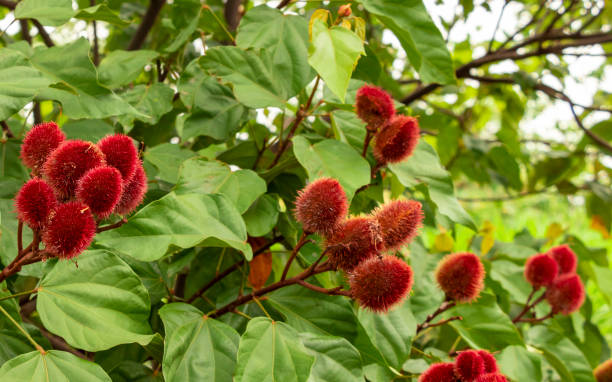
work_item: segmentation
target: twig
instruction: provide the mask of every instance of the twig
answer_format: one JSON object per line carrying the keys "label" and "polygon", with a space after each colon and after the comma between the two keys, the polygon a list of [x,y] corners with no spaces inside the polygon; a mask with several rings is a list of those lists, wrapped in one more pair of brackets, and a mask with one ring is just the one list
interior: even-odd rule
{"label": "twig", "polygon": [[458,320],[462,320],[464,318],[460,316],[453,316],[449,318],[439,321],[435,323],[431,323],[426,326],[428,328],[440,326],[452,321]]}
{"label": "twig", "polygon": [[488,46],[487,51],[489,54],[492,50],[492,46],[495,40],[495,37],[498,31],[505,10],[511,1],[512,0],[506,0],[503,6],[502,7],[498,18],[491,38]]}
{"label": "twig", "polygon": [[351,297],[351,292],[346,290],[343,290],[343,287],[341,286],[334,288],[328,289],[314,285],[302,280],[298,280],[297,283],[298,284],[314,291],[325,294],[330,295],[341,295],[349,297]]}
{"label": "twig", "polygon": [[362,157],[365,158],[366,158],[367,151],[370,143],[374,135],[373,131],[367,130],[366,135],[364,141],[362,153]]}
{"label": "twig", "polygon": [[430,324],[432,320],[442,313],[450,309],[456,305],[456,302],[448,299],[442,302],[438,309],[434,312],[426,317],[425,321],[422,323],[417,325],[417,329],[416,332],[417,334],[428,327],[441,325],[445,323],[445,322],[438,323],[434,325]]}
{"label": "twig", "polygon": [[520,321],[524,315],[528,313],[534,307],[545,299],[545,294],[542,294],[541,296],[532,303],[530,304],[526,304],[522,311],[511,321],[514,323],[516,323]]}
{"label": "twig", "polygon": [[534,323],[541,322],[545,320],[554,316],[554,314],[551,310],[551,312],[544,316],[539,318],[522,318],[516,321],[512,321],[516,323],[521,322],[525,322]]}
{"label": "twig", "polygon": [[165,4],[167,0],[150,0],[149,6],[146,12],[143,17],[142,21],[129,44],[127,50],[137,50],[141,48],[149,32],[155,23],[158,15]]}
{"label": "twig", "polygon": [[302,232],[302,234],[299,239],[296,245],[293,249],[287,262],[282,273],[281,280],[285,280],[291,264],[297,255],[297,254],[302,247],[308,242],[307,237],[309,234],[305,232]]}
{"label": "twig", "polygon": [[[99,58],[99,46],[97,30],[97,25],[96,20],[92,20],[93,34],[94,39],[93,48],[93,62],[95,66],[99,65],[100,56]],[[96,0],[90,0],[90,6],[95,6]]]}
{"label": "twig", "polygon": [[228,26],[230,30],[235,31],[239,24],[241,17],[239,10],[242,4],[242,0],[227,0],[224,7],[224,16]]}
{"label": "twig", "polygon": [[277,6],[276,8],[278,9],[282,9],[283,8],[292,2],[292,0],[282,0]]}
{"label": "twig", "polygon": [[18,251],[17,256],[21,255],[23,251],[23,223],[20,219],[18,223],[17,236],[17,241]]}
{"label": "twig", "polygon": [[600,147],[604,149],[610,153],[612,153],[612,146],[605,140],[594,133],[589,129],[585,127],[575,111],[575,105],[568,97],[567,101],[570,107],[573,116],[579,128],[588,136]]}
{"label": "twig", "polygon": [[35,19],[31,19],[32,22],[36,27],[43,41],[47,47],[51,47],[56,46],[47,32],[44,27],[39,21]]}
{"label": "twig", "polygon": [[5,120],[4,120],[0,122],[1,128],[2,126],[2,131],[3,131],[7,138],[14,138],[14,134],[12,132],[10,128]]}
{"label": "twig", "polygon": [[102,226],[98,227],[96,231],[98,233],[117,228],[127,223],[128,222],[126,218],[124,218],[119,221],[115,223],[110,225]]}

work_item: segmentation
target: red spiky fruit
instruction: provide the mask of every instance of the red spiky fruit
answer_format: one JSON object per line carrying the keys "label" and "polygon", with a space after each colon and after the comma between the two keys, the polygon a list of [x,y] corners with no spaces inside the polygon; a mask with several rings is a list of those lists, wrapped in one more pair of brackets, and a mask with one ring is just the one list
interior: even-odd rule
{"label": "red spiky fruit", "polygon": [[374,216],[379,223],[381,227],[385,249],[390,250],[397,250],[411,241],[417,235],[422,223],[424,216],[422,209],[421,203],[411,200],[395,200],[380,207],[374,211]]}
{"label": "red spiky fruit", "polygon": [[51,212],[50,217],[42,238],[48,252],[54,254],[63,259],[67,259],[74,258],[85,250],[91,243],[96,231],[96,224],[89,207],[81,202],[77,201],[70,201],[59,205]]}
{"label": "red spiky fruit", "polygon": [[413,152],[418,142],[420,131],[417,118],[400,115],[395,115],[388,124],[381,129],[376,136],[375,146],[373,152],[379,164],[393,163],[397,163],[402,161],[409,157]]}
{"label": "red spiky fruit", "polygon": [[504,375],[497,373],[489,373],[481,375],[477,378],[476,378],[475,382],[508,382],[508,380]]}
{"label": "red spiky fruit", "polygon": [[472,382],[479,376],[485,373],[485,364],[483,358],[474,350],[462,351],[457,357],[456,356],[454,370],[456,375],[461,381],[468,382]]}
{"label": "red spiky fruit", "polygon": [[36,125],[26,134],[22,144],[20,156],[24,164],[38,174],[50,153],[54,150],[65,140],[65,136],[58,126],[55,122],[49,122]]}
{"label": "red spiky fruit", "polygon": [[579,309],[583,303],[585,298],[585,291],[584,286],[580,278],[577,274],[566,274],[558,277],[546,290],[546,299],[550,305],[553,313],[559,313],[565,315],[571,314]]}
{"label": "red spiky fruit", "polygon": [[50,154],[44,165],[44,174],[47,180],[54,189],[57,196],[61,199],[67,199],[74,196],[78,180],[89,170],[104,165],[105,161],[103,153],[93,143],[80,140],[70,140],[64,142],[55,150]]}
{"label": "red spiky fruit", "polygon": [[458,302],[470,302],[475,300],[484,286],[484,280],[485,272],[484,267],[479,258],[474,253],[455,253],[446,256],[441,260],[436,270],[436,279],[440,287],[446,294],[448,298]]}
{"label": "red spiky fruit", "polygon": [[364,85],[357,91],[356,98],[356,102],[355,106],[357,115],[368,124],[367,129],[374,131],[383,126],[391,119],[395,112],[393,101],[389,94],[385,91],[377,87],[368,85]]}
{"label": "red spiky fruit", "polygon": [[84,174],[78,181],[76,195],[77,199],[81,201],[90,207],[91,211],[101,219],[108,217],[113,211],[117,205],[122,195],[122,178],[120,173],[116,168],[108,166],[104,166],[91,169]]}
{"label": "red spiky fruit", "polygon": [[558,265],[554,258],[546,254],[537,254],[530,257],[526,262],[524,272],[525,279],[536,289],[541,287],[550,285],[558,275]]}
{"label": "red spiky fruit", "polygon": [[96,144],[104,154],[108,165],[114,167],[119,170],[124,180],[124,184],[126,184],[131,180],[135,173],[139,163],[138,152],[132,140],[129,136],[121,134],[116,134],[105,137]]}
{"label": "red spiky fruit", "polygon": [[564,274],[575,273],[577,266],[577,256],[566,243],[552,248],[548,252],[555,260],[559,267],[559,273],[560,275]]}
{"label": "red spiky fruit", "polygon": [[485,350],[477,350],[478,355],[481,357],[484,363],[484,367],[485,373],[496,373],[499,371],[496,359],[494,357],[492,354]]}
{"label": "red spiky fruit", "polygon": [[380,226],[376,219],[369,217],[354,217],[346,221],[335,231],[329,236],[326,243],[328,250],[327,254],[331,265],[338,269],[349,271],[366,259],[375,255],[382,247],[382,239]]}
{"label": "red spiky fruit", "polygon": [[375,312],[387,312],[392,306],[401,302],[407,295],[411,289],[413,281],[413,272],[410,266],[395,256],[387,256],[381,257],[376,256],[368,258],[362,262],[353,269],[349,276],[349,282],[352,296],[362,307],[367,308]]}
{"label": "red spiky fruit", "polygon": [[457,381],[454,372],[454,363],[437,363],[432,365],[423,373],[422,373],[417,382],[453,382]]}
{"label": "red spiky fruit", "polygon": [[123,186],[123,190],[119,202],[115,208],[114,212],[120,215],[127,215],[136,209],[142,202],[147,191],[147,176],[141,163],[139,163],[135,173],[131,180]]}
{"label": "red spiky fruit", "polygon": [[33,178],[23,185],[16,196],[15,201],[15,205],[19,220],[25,223],[33,229],[38,230],[43,228],[47,221],[50,213],[57,204],[57,200],[51,187],[43,180],[39,178]]}
{"label": "red spiky fruit", "polygon": [[612,359],[611,359],[604,362],[595,368],[594,373],[595,379],[599,382],[612,382]]}
{"label": "red spiky fruit", "polygon": [[295,216],[297,221],[301,223],[305,232],[310,233],[319,233],[327,236],[333,231],[338,228],[341,222],[345,219],[348,208],[348,203],[346,195],[343,189],[337,180],[330,178],[320,178],[309,184],[302,190],[298,192],[298,196],[295,203]]}

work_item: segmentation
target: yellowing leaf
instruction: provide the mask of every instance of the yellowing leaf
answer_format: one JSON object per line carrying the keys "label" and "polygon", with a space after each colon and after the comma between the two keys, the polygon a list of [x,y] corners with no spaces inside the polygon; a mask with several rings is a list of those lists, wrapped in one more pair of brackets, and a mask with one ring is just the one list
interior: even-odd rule
{"label": "yellowing leaf", "polygon": [[548,243],[551,243],[560,236],[564,232],[563,228],[560,224],[555,222],[556,223],[552,223],[547,227],[546,231],[545,236],[548,240]]}
{"label": "yellowing leaf", "polygon": [[312,31],[314,22],[318,19],[322,21],[326,24],[327,24],[327,19],[331,17],[331,15],[329,11],[324,9],[317,9],[312,15],[309,22],[309,39],[312,40]]}
{"label": "yellowing leaf", "polygon": [[482,235],[483,233],[483,238],[481,244],[481,254],[486,255],[490,250],[493,246],[495,242],[494,232],[496,227],[489,221],[485,221],[482,229],[481,230]]}
{"label": "yellowing leaf", "polygon": [[355,25],[355,33],[360,37],[362,41],[365,41],[366,35],[366,25],[364,20],[363,19],[359,17],[355,17],[354,19]]}
{"label": "yellowing leaf", "polygon": [[607,239],[610,238],[610,234],[607,229],[607,228],[602,219],[599,215],[593,215],[591,219],[591,221],[590,228],[601,233],[603,237],[603,238]]}
{"label": "yellowing leaf", "polygon": [[345,19],[343,19],[341,23],[341,26],[349,30],[351,30],[351,22],[349,20]]}
{"label": "yellowing leaf", "polygon": [[435,238],[434,243],[434,247],[437,252],[451,252],[453,249],[454,245],[454,241],[452,237],[448,234],[446,233],[439,233]]}

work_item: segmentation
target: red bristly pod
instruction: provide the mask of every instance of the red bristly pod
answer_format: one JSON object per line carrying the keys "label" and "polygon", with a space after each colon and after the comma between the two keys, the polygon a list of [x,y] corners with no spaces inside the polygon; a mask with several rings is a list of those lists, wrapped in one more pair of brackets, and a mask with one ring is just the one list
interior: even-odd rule
{"label": "red bristly pod", "polygon": [[575,273],[577,266],[577,257],[576,255],[567,244],[552,247],[548,252],[556,261],[559,267],[559,275],[566,274]]}
{"label": "red bristly pod", "polygon": [[122,178],[120,173],[116,168],[108,166],[104,166],[91,169],[82,176],[78,182],[76,194],[77,199],[89,206],[91,210],[98,218],[103,219],[109,216],[113,211],[117,205],[122,195]]}
{"label": "red bristly pod", "polygon": [[141,204],[147,191],[147,176],[141,163],[139,163],[135,173],[131,180],[125,185],[124,185],[120,200],[116,207],[114,212],[120,215],[126,215],[132,212]]}
{"label": "red bristly pod", "polygon": [[57,205],[57,200],[51,187],[43,180],[39,178],[33,178],[23,185],[16,196],[15,201],[15,205],[19,220],[25,223],[33,229],[38,230],[44,227],[52,210]]}
{"label": "red bristly pod", "polygon": [[139,163],[138,152],[132,140],[129,136],[121,134],[116,134],[105,137],[96,144],[104,154],[108,165],[114,167],[119,170],[125,185],[131,180],[135,173]]}
{"label": "red bristly pod", "polygon": [[479,376],[485,373],[485,364],[483,359],[476,350],[469,350],[461,352],[456,358],[454,368],[455,374],[459,379],[460,381],[467,382],[472,382]]}
{"label": "red bristly pod", "polygon": [[392,120],[377,133],[373,152],[375,157],[380,165],[391,163],[396,163],[401,162],[408,158],[413,152],[418,142],[420,131],[417,118],[400,115],[395,115]]}
{"label": "red bristly pod", "polygon": [[485,373],[497,373],[499,370],[496,359],[494,357],[491,353],[485,350],[477,350],[478,355],[483,359],[484,365]]}
{"label": "red bristly pod", "polygon": [[482,375],[475,379],[475,382],[508,382],[508,380],[504,375],[497,373],[488,373]]}
{"label": "red bristly pod", "polygon": [[42,167],[50,153],[54,150],[65,140],[65,136],[58,126],[55,122],[49,122],[36,125],[26,134],[22,144],[20,156],[23,163],[37,174],[40,174]]}
{"label": "red bristly pod", "polygon": [[432,365],[423,373],[422,373],[417,382],[456,382],[457,380],[454,373],[454,363],[437,363]]}
{"label": "red bristly pod", "polygon": [[421,227],[424,216],[420,202],[409,200],[395,200],[384,205],[375,210],[373,214],[380,225],[382,232],[384,246],[386,250],[397,250],[410,242],[418,233],[418,231]]}
{"label": "red bristly pod", "polygon": [[599,382],[611,382],[612,380],[612,359],[611,359],[604,362],[595,368],[594,373],[595,379]]}
{"label": "red bristly pod", "polygon": [[557,263],[553,257],[547,254],[537,254],[530,257],[526,262],[524,271],[524,275],[526,279],[533,287],[537,289],[541,287],[550,285],[558,275],[558,267]]}
{"label": "red bristly pod", "polygon": [[585,291],[584,286],[580,278],[577,274],[567,274],[559,276],[547,289],[545,296],[547,301],[550,305],[553,313],[559,313],[565,315],[571,314],[579,309],[583,303],[585,298]]}
{"label": "red bristly pod", "polygon": [[79,140],[70,140],[64,142],[55,150],[50,155],[44,165],[44,174],[46,179],[53,188],[60,199],[67,199],[74,196],[78,180],[90,169],[105,165],[104,154],[93,143]]}
{"label": "red bristly pod", "polygon": [[358,302],[360,306],[371,310],[375,312],[386,312],[394,305],[399,303],[407,296],[411,289],[413,281],[413,273],[411,267],[400,259],[394,256],[386,256],[382,257],[374,256],[362,262],[349,273],[349,281],[352,297]]}
{"label": "red bristly pod", "polygon": [[379,128],[384,126],[393,116],[395,112],[393,101],[389,94],[385,91],[377,87],[368,85],[364,85],[357,91],[355,108],[357,114],[367,125],[367,130],[375,131]]}
{"label": "red bristly pod", "polygon": [[439,285],[449,299],[459,302],[471,302],[475,300],[484,286],[484,280],[485,272],[484,267],[479,258],[474,253],[454,253],[444,257],[439,264],[436,271],[436,279]]}
{"label": "red bristly pod", "polygon": [[305,232],[310,233],[319,233],[327,236],[337,229],[345,218],[348,210],[348,203],[346,195],[343,189],[337,180],[330,178],[320,178],[307,185],[304,189],[298,192],[298,196],[295,203],[295,216],[297,221],[301,223]]}
{"label": "red bristly pod", "polygon": [[347,220],[335,231],[329,236],[326,243],[327,249],[327,254],[330,264],[335,268],[349,271],[363,261],[375,255],[382,247],[382,239],[380,226],[376,219],[369,217],[355,217]]}
{"label": "red bristly pod", "polygon": [[49,221],[43,234],[42,240],[46,247],[47,252],[57,255],[59,258],[66,259],[74,258],[84,251],[91,243],[96,232],[96,224],[89,207],[81,202],[77,201],[70,201],[59,205],[51,212]]}

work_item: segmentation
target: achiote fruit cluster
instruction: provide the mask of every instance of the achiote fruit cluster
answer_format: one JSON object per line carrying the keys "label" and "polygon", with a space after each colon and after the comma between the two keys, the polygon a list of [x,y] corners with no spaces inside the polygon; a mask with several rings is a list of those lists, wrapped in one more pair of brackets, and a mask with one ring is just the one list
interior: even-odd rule
{"label": "achiote fruit cluster", "polygon": [[496,360],[492,354],[484,350],[468,350],[459,353],[454,362],[450,363],[438,363],[431,365],[429,369],[420,375],[419,382],[508,382],[507,378],[500,372]]}

